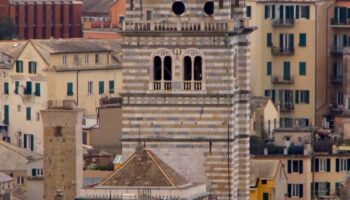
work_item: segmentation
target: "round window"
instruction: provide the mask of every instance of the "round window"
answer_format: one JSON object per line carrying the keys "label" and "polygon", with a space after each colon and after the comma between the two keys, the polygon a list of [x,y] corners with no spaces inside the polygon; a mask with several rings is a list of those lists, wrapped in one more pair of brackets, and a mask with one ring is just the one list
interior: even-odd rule
{"label": "round window", "polygon": [[212,15],[214,12],[214,3],[213,1],[209,1],[205,3],[204,6],[204,12],[208,15]]}
{"label": "round window", "polygon": [[185,6],[183,2],[179,1],[177,1],[173,3],[172,8],[173,12],[177,15],[179,15],[183,14],[185,10]]}

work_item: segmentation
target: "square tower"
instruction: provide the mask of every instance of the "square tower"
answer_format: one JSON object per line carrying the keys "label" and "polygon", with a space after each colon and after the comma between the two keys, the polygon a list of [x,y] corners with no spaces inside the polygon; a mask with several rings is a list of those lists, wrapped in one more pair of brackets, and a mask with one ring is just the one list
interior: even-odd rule
{"label": "square tower", "polygon": [[179,169],[179,173],[185,177],[189,177],[191,182],[207,183],[209,192],[217,195],[219,199],[249,199],[249,97],[250,93],[249,84],[249,47],[248,34],[253,30],[248,24],[244,16],[244,2],[240,0],[181,0],[168,1],[164,0],[127,0],[127,6],[126,19],[123,25],[123,91],[123,127],[122,131],[123,153],[127,158],[133,152],[138,142],[142,141],[147,148],[151,149],[172,167]]}

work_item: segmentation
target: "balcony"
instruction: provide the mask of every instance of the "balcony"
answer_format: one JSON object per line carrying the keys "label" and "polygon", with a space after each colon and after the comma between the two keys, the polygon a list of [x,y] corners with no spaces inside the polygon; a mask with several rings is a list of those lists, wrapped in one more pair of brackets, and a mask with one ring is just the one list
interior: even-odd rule
{"label": "balcony", "polygon": [[279,76],[275,75],[277,76],[272,76],[271,78],[271,82],[274,84],[293,84],[294,82],[294,76]]}
{"label": "balcony", "polygon": [[331,83],[336,84],[342,84],[343,82],[343,75],[331,75],[331,78],[330,76]]}
{"label": "balcony", "polygon": [[271,53],[274,55],[294,55],[294,48],[292,47],[272,47],[271,49]]}
{"label": "balcony", "polygon": [[201,81],[153,81],[152,83],[151,81],[150,89],[156,91],[169,91],[173,90],[192,91],[201,91],[203,88],[203,82]]}
{"label": "balcony", "polygon": [[332,18],[330,23],[331,27],[336,28],[349,28],[350,26],[350,20],[345,19],[347,20],[344,21],[340,20],[341,19]]}
{"label": "balcony", "polygon": [[294,110],[294,104],[291,102],[281,102],[280,105],[280,111],[283,112],[290,112]]}
{"label": "balcony", "polygon": [[272,24],[273,27],[293,27],[294,25],[295,20],[293,19],[273,19]]}
{"label": "balcony", "polygon": [[232,20],[225,20],[227,21],[215,22],[205,22],[201,21],[197,22],[180,22],[148,21],[126,22],[123,23],[123,29],[124,31],[153,32],[170,32],[168,31],[175,32],[194,32],[198,31],[211,32],[219,32],[233,30],[234,28],[234,24]]}
{"label": "balcony", "polygon": [[334,56],[339,56],[343,55],[343,47],[335,46],[334,45],[331,49],[331,54]]}

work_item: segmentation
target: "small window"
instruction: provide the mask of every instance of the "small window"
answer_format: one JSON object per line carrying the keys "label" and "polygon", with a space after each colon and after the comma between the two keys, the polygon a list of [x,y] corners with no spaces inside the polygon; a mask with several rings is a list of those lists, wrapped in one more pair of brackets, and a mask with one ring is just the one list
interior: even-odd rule
{"label": "small window", "polygon": [[38,98],[41,94],[41,87],[40,83],[35,83],[35,94],[34,92],[35,96],[38,96]]}
{"label": "small window", "polygon": [[100,60],[99,62],[99,54],[95,54],[95,63],[98,64],[99,64]]}
{"label": "small window", "polygon": [[72,82],[68,82],[67,85],[67,96],[73,96],[73,83]]}
{"label": "small window", "polygon": [[148,21],[152,20],[152,11],[151,10],[147,10],[146,12],[146,16]]}
{"label": "small window", "polygon": [[86,65],[89,64],[89,55],[85,55],[85,63]]}
{"label": "small window", "polygon": [[201,81],[202,79],[202,58],[200,56],[196,56],[194,60],[194,80],[197,81]]}
{"label": "small window", "polygon": [[31,81],[27,81],[26,84],[25,92],[23,92],[27,95],[31,95],[32,93],[32,82]]}
{"label": "small window", "polygon": [[17,61],[16,62],[16,72],[19,73],[23,73],[23,61],[19,60]]}
{"label": "small window", "polygon": [[23,185],[24,183],[24,177],[17,177],[17,185]]}
{"label": "small window", "polygon": [[164,80],[168,81],[171,80],[172,80],[172,60],[170,56],[166,56],[164,59]]}
{"label": "small window", "polygon": [[67,56],[65,54],[62,58],[62,63],[63,65],[67,65]]}
{"label": "small window", "polygon": [[7,95],[9,94],[9,84],[10,83],[6,82],[4,84],[4,94]]}
{"label": "small window", "polygon": [[263,179],[265,180],[261,180],[261,184],[264,185],[268,184],[267,183],[267,180]]}
{"label": "small window", "polygon": [[79,55],[74,55],[74,64],[76,65],[80,65],[80,60]]}
{"label": "small window", "polygon": [[158,81],[162,80],[162,71],[161,67],[162,69],[161,58],[159,56],[155,56],[157,57],[154,57],[154,69],[152,70],[154,70],[153,74],[155,75],[153,75],[154,81]]}
{"label": "small window", "polygon": [[94,94],[93,93],[93,82],[92,81],[88,81],[88,95]]}
{"label": "small window", "polygon": [[99,92],[100,96],[102,94],[104,94],[104,81],[99,81]]}
{"label": "small window", "polygon": [[219,9],[223,9],[224,5],[224,0],[219,0]]}
{"label": "small window", "polygon": [[109,83],[109,94],[114,94],[115,92],[115,86],[114,88],[115,83],[114,80],[110,80]]}
{"label": "small window", "polygon": [[207,15],[211,16],[214,12],[214,3],[213,1],[209,1],[205,3],[204,6],[204,11]]}
{"label": "small window", "polygon": [[37,62],[33,61],[31,61],[28,63],[29,67],[28,70],[29,74],[36,74],[37,72]]}
{"label": "small window", "polygon": [[267,47],[272,47],[272,33],[267,33]]}
{"label": "small window", "polygon": [[267,68],[266,71],[267,69],[266,73],[268,77],[269,76],[272,74],[272,62],[267,62]]}
{"label": "small window", "polygon": [[26,110],[26,120],[29,121],[31,120],[31,107],[27,107]]}
{"label": "small window", "polygon": [[251,6],[246,6],[246,17],[251,18]]}
{"label": "small window", "polygon": [[119,23],[122,24],[125,20],[125,16],[121,15],[119,17]]}
{"label": "small window", "polygon": [[299,36],[299,47],[306,47],[306,33],[300,33]]}
{"label": "small window", "polygon": [[177,1],[173,3],[172,8],[173,12],[177,15],[180,15],[184,13],[185,11],[185,7],[184,3],[180,1]]}
{"label": "small window", "polygon": [[15,92],[14,90],[15,94],[18,94],[18,90],[20,85],[20,82],[19,81],[15,81]]}
{"label": "small window", "polygon": [[187,56],[184,59],[184,80],[187,81],[191,81],[192,79],[192,62],[191,57]]}
{"label": "small window", "polygon": [[304,76],[306,75],[306,62],[299,62],[299,75]]}

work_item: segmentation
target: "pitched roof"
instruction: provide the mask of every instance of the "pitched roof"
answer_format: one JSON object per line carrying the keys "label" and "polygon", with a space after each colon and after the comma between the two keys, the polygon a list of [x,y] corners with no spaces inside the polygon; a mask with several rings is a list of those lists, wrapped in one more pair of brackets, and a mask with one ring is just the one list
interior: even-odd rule
{"label": "pitched roof", "polygon": [[11,177],[4,173],[0,172],[0,183],[3,182],[7,182],[12,180],[12,177]]}
{"label": "pitched roof", "polygon": [[27,43],[27,41],[4,41],[0,42],[0,67],[11,67],[12,65],[20,54]]}
{"label": "pitched roof", "polygon": [[99,184],[99,186],[132,186],[155,187],[178,187],[184,185],[188,183],[184,178],[155,155],[152,151],[144,149],[138,149],[122,166],[111,175]]}
{"label": "pitched roof", "polygon": [[82,15],[85,16],[99,16],[104,15],[109,16],[109,9],[113,4],[116,1],[114,0],[83,0]]}
{"label": "pitched roof", "polygon": [[262,179],[274,178],[277,172],[277,170],[280,165],[281,164],[279,160],[255,160],[253,158],[250,162],[250,186],[255,186],[258,178],[260,179],[264,178]]}
{"label": "pitched roof", "polygon": [[36,153],[19,147],[17,146],[4,141],[0,141],[0,146],[2,146],[18,154],[23,157],[24,157],[29,161],[36,160],[42,158],[42,155]]}

